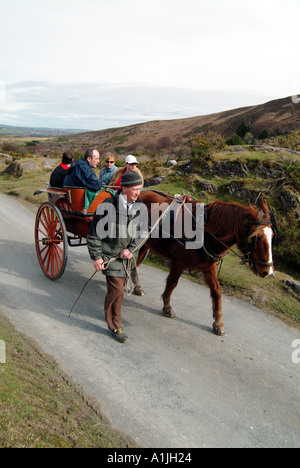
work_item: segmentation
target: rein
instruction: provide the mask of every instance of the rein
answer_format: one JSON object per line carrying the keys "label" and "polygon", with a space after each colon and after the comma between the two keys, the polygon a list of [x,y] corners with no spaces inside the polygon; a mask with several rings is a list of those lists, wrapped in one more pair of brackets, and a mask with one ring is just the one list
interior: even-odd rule
{"label": "rein", "polygon": [[[242,255],[229,246],[212,233],[207,233],[210,235],[216,240],[224,246],[227,250],[231,252],[235,255],[240,258],[242,264],[249,263],[249,266],[256,264],[265,267],[269,267],[273,266],[273,262],[268,263],[256,260],[251,257],[251,248],[247,253]],[[259,225],[267,226],[272,225],[271,220],[262,221],[264,214],[261,210],[260,213],[260,220],[250,220],[248,219],[245,225],[244,238],[245,236],[245,250],[247,250],[247,245],[249,242],[249,234],[248,229],[249,225],[261,226]],[[173,202],[181,204],[189,213],[197,224],[201,226],[198,219],[192,214],[185,204],[187,195],[171,197],[170,195],[160,192],[154,190],[152,191],[158,193],[168,198],[172,198]],[[223,260],[228,254],[228,252],[222,255],[215,254],[210,253],[204,243],[202,248],[208,257],[212,259],[212,262],[220,263],[219,273],[221,268]],[[181,242],[174,238],[180,245],[184,245]]]}
{"label": "rein", "polygon": [[[269,267],[273,266],[273,262],[268,263],[256,260],[250,257],[251,253],[251,248],[246,254],[242,255],[240,254],[230,247],[228,246],[222,241],[213,234],[209,233],[214,238],[225,247],[241,259],[241,263],[244,264],[249,263],[249,266],[256,264],[265,267]],[[267,222],[265,222],[254,220],[248,220],[245,226],[245,244],[249,242],[248,229],[247,229],[249,225],[254,225],[256,226],[263,225],[267,226],[271,224],[271,221]],[[223,259],[227,254],[227,253],[222,257]],[[206,250],[205,251],[209,254]]]}
{"label": "rein", "polygon": [[[243,255],[240,254],[230,247],[216,236],[209,232],[208,234],[210,235],[227,249],[240,258],[242,264],[249,263],[249,266],[256,264],[265,267],[269,267],[273,266],[273,262],[268,263],[256,260],[250,257],[251,253],[251,248],[247,253]],[[250,238],[248,230],[249,225],[253,225],[258,226],[262,225],[267,226],[272,225],[270,220],[266,221],[262,221],[262,219],[264,214],[261,210],[260,220],[250,220],[248,219],[245,225],[244,238],[245,236],[245,247],[249,242],[249,238]],[[211,258],[213,262],[220,262],[220,266],[219,273],[222,265],[223,259],[228,255],[228,251],[223,255],[213,254],[209,252],[204,244],[202,248],[207,255]],[[185,204],[185,197],[182,199],[178,199],[179,203],[181,203],[186,210],[190,213],[196,223],[196,224],[200,225],[199,222],[193,214],[188,209]]]}

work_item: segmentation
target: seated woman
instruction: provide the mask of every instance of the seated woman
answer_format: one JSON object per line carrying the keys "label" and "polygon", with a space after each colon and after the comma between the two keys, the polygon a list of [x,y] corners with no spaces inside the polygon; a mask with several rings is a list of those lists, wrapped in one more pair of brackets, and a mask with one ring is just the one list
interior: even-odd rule
{"label": "seated woman", "polygon": [[74,160],[73,155],[71,151],[68,151],[63,153],[62,160],[61,164],[57,167],[55,168],[50,177],[50,186],[56,188],[62,188],[63,186],[63,181],[66,174],[69,168],[73,162]]}
{"label": "seated woman", "polygon": [[99,179],[101,186],[106,187],[110,184],[111,180],[113,177],[118,168],[115,165],[115,159],[113,154],[111,153],[107,153],[105,159],[105,167],[101,170],[99,175]]}

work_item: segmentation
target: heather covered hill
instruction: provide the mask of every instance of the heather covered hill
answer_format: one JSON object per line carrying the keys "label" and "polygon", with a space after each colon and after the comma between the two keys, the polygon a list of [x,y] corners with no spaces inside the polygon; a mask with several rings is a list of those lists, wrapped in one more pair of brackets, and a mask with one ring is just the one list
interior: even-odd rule
{"label": "heather covered hill", "polygon": [[114,149],[118,152],[139,150],[150,151],[154,148],[172,147],[186,144],[193,138],[198,138],[209,131],[226,138],[236,133],[243,120],[251,129],[251,133],[254,138],[259,136],[265,131],[269,136],[282,134],[300,129],[300,104],[293,101],[291,97],[286,98],[274,100],[263,104],[235,109],[213,114],[182,119],[147,122],[118,128],[114,128],[59,137],[52,140],[52,144],[67,146],[73,149],[93,146],[97,147]]}

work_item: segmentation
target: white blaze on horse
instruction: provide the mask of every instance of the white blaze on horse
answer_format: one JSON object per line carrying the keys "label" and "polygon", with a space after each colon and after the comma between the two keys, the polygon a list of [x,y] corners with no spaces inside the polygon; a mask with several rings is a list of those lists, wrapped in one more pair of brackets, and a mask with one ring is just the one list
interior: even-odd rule
{"label": "white blaze on horse", "polygon": [[[273,230],[267,203],[263,201],[258,209],[250,205],[246,207],[238,204],[216,201],[208,204],[206,208],[207,218],[204,228],[204,244],[202,248],[194,249],[186,248],[187,238],[177,239],[172,233],[168,238],[164,235],[149,238],[140,251],[137,266],[142,262],[149,250],[170,260],[170,270],[165,290],[162,296],[163,302],[163,314],[168,317],[174,317],[175,315],[170,302],[172,293],[176,286],[181,275],[185,269],[201,271],[210,290],[212,301],[214,322],[213,329],[217,335],[225,334],[223,319],[221,299],[221,290],[218,278],[218,262],[224,258],[235,243],[242,253],[241,257],[244,263],[248,263],[253,272],[260,277],[265,278],[274,274],[272,254],[272,246]],[[146,205],[149,213],[149,223],[151,227],[151,208],[152,204],[174,203],[174,199],[166,194],[149,190],[141,192],[140,197]],[[188,202],[192,210],[192,214],[196,225],[196,217],[197,205],[202,202],[186,197],[181,202],[180,210],[185,211],[184,203]],[[138,295],[144,294],[137,275],[133,278],[136,284],[134,292]],[[177,216],[179,222],[184,222],[184,216]],[[184,225],[181,232],[185,232]]]}

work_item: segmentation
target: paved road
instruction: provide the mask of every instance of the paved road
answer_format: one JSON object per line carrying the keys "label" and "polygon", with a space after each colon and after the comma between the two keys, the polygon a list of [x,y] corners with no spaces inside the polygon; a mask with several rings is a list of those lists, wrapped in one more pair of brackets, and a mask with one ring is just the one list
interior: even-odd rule
{"label": "paved road", "polygon": [[173,304],[177,313],[177,319],[167,319],[161,315],[161,294],[167,273],[148,267],[142,267],[142,280],[147,296],[140,298],[130,295],[124,302],[124,328],[131,339],[124,345],[115,342],[107,330],[102,306],[105,293],[105,281],[100,273],[89,284],[70,319],[68,312],[85,282],[93,270],[85,247],[70,249],[66,272],[60,280],[52,282],[44,276],[37,261],[33,239],[34,213],[13,199],[0,194],[0,308],[21,331],[36,339],[45,351],[55,357],[69,374],[88,392],[100,400],[114,427],[128,434],[144,447],[158,448],[227,447],[296,447],[300,445],[300,413],[299,409],[300,365],[292,363],[292,342],[300,338],[298,333],[262,311],[240,301],[224,297],[223,302],[227,334],[222,338],[211,333],[211,305],[208,290],[183,279],[174,293]]}

